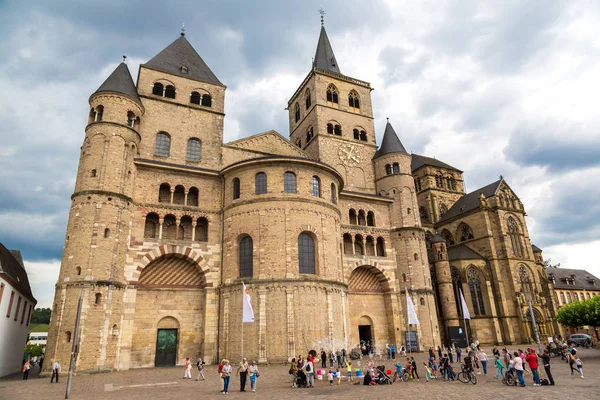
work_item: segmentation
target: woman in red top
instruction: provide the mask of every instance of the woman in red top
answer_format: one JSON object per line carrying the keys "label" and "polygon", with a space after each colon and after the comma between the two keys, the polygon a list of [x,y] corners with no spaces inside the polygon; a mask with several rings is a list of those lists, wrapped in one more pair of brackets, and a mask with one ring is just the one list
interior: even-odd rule
{"label": "woman in red top", "polygon": [[538,367],[537,356],[535,353],[534,349],[531,348],[527,351],[529,352],[527,356],[525,358],[533,374],[534,386],[540,386],[541,384],[538,371]]}

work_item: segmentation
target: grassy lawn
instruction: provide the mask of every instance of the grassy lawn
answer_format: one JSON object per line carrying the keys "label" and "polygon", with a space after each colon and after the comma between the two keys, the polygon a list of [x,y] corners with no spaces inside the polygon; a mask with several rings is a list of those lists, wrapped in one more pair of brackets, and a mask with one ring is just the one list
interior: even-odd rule
{"label": "grassy lawn", "polygon": [[29,332],[48,332],[49,326],[48,324],[30,324],[29,328]]}

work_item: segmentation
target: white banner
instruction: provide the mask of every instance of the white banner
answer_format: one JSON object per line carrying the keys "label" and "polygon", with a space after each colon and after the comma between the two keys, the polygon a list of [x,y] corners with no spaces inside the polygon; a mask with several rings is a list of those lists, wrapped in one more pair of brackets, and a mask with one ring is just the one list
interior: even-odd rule
{"label": "white banner", "polygon": [[409,292],[406,292],[407,304],[407,309],[408,323],[410,324],[417,325],[419,324],[418,320],[412,300],[408,293]]}
{"label": "white banner", "polygon": [[470,320],[470,315],[465,299],[463,295],[462,290],[460,290],[461,302],[462,309],[463,311],[463,315],[464,319],[466,319]]}
{"label": "white banner", "polygon": [[251,303],[249,292],[244,283],[242,281],[243,291],[243,309],[242,322],[254,322],[254,314]]}

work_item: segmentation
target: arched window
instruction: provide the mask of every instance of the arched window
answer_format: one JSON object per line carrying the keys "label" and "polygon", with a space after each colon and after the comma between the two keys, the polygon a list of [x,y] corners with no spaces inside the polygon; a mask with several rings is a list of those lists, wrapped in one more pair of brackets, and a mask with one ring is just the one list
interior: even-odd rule
{"label": "arched window", "polygon": [[306,136],[307,142],[308,143],[314,136],[313,128],[312,126],[308,128]]}
{"label": "arched window", "polygon": [[103,120],[103,114],[104,108],[102,105],[98,105],[96,109],[96,122],[99,122]]}
{"label": "arched window", "polygon": [[80,276],[81,274],[81,267],[77,266],[76,269],[76,275]]}
{"label": "arched window", "polygon": [[177,236],[177,228],[176,219],[174,215],[168,214],[170,215],[168,215],[164,217],[163,228],[163,233],[162,235],[163,239],[171,240],[175,240]]}
{"label": "arched window", "polygon": [[436,175],[435,177],[436,183],[436,187],[441,188],[443,188],[444,187],[443,182],[443,177],[440,175]]}
{"label": "arched window", "polygon": [[375,242],[372,236],[367,236],[366,241],[366,255],[369,256],[375,256]]}
{"label": "arched window", "polygon": [[239,277],[253,277],[253,239],[249,236],[244,236],[239,242],[239,263]]}
{"label": "arched window", "polygon": [[172,85],[168,85],[165,87],[164,96],[164,97],[174,99],[176,98],[176,91],[174,86]]}
{"label": "arched window", "polygon": [[173,198],[173,204],[184,205],[185,203],[185,188],[181,185],[177,185],[175,188]]}
{"label": "arched window", "polygon": [[450,180],[450,186],[451,190],[456,190],[456,181],[454,177],[451,177]]}
{"label": "arched window", "polygon": [[355,238],[354,247],[356,256],[357,255],[365,255],[364,249],[364,245],[363,238],[361,235],[356,235]]}
{"label": "arched window", "polygon": [[429,218],[428,213],[425,207],[421,206],[419,208],[419,212],[421,220],[421,221],[425,222],[429,222]]}
{"label": "arched window", "polygon": [[523,257],[524,250],[519,232],[518,225],[516,221],[510,216],[507,221],[508,229],[508,235],[510,239],[512,251],[513,255],[520,258]]}
{"label": "arched window", "polygon": [[202,97],[201,101],[201,105],[207,107],[211,107],[212,105],[212,97],[208,94],[204,94]]}
{"label": "arched window", "polygon": [[391,175],[392,173],[392,166],[389,164],[388,163],[385,167],[386,171],[386,175]]}
{"label": "arched window", "polygon": [[129,111],[128,113],[127,111],[127,120],[126,125],[132,128],[133,128],[135,120],[135,116],[133,112]]}
{"label": "arched window", "polygon": [[451,275],[455,302],[458,315],[461,316],[463,315],[462,310],[460,293],[462,292],[462,283],[459,271],[455,267],[451,267]]}
{"label": "arched window", "polygon": [[334,134],[338,136],[341,136],[342,134],[342,129],[340,125],[335,125],[334,128]]}
{"label": "arched window", "polygon": [[287,193],[291,193],[295,194],[297,191],[296,175],[292,172],[288,172],[290,171],[284,173],[284,192]]}
{"label": "arched window", "polygon": [[344,254],[351,255],[353,254],[353,249],[352,236],[347,233],[343,235],[343,242]]}
{"label": "arched window", "polygon": [[425,301],[423,297],[421,297],[420,300],[420,305],[424,306],[425,305]]}
{"label": "arched window", "polygon": [[199,203],[199,192],[198,188],[192,186],[189,190],[187,198],[187,205],[190,206],[198,207]]}
{"label": "arched window", "polygon": [[378,237],[376,243],[376,255],[380,257],[384,257],[386,255],[385,252],[385,242],[383,238],[382,237]]}
{"label": "arched window", "polygon": [[100,304],[101,302],[101,293],[95,293],[95,304]]}
{"label": "arched window", "polygon": [[193,91],[191,94],[190,99],[190,103],[200,105],[201,103],[201,96],[199,92]]}
{"label": "arched window", "polygon": [[471,267],[468,272],[468,280],[472,301],[475,316],[476,315],[485,315],[485,307],[482,293],[481,286],[477,272],[475,268]]}
{"label": "arched window", "polygon": [[534,292],[533,287],[533,283],[527,269],[523,264],[519,268],[519,280],[521,291],[525,296],[527,300],[528,299],[532,298]]}
{"label": "arched window", "polygon": [[416,261],[418,261],[419,257],[417,253],[414,253],[413,255],[413,259]]}
{"label": "arched window", "polygon": [[349,107],[359,109],[360,107],[360,103],[358,94],[356,91],[352,90],[349,94],[348,100],[349,102]]}
{"label": "arched window", "polygon": [[192,235],[193,227],[192,218],[189,216],[183,216],[182,218],[181,216],[179,228],[180,232],[179,238],[180,240],[184,240],[191,241],[192,239]]}
{"label": "arched window", "polygon": [[366,131],[362,130],[360,132],[360,140],[363,141],[367,141],[367,136]]}
{"label": "arched window", "polygon": [[294,107],[295,113],[295,122],[298,122],[300,119],[300,108],[298,103],[296,102]]}
{"label": "arched window", "polygon": [[158,199],[159,203],[170,203],[171,201],[171,194],[170,185],[167,183],[162,183],[160,186],[159,191],[159,195]]}
{"label": "arched window", "polygon": [[562,305],[566,304],[565,292],[564,294],[564,292],[560,292],[560,296]]}
{"label": "arched window", "polygon": [[579,301],[579,297],[577,292],[574,292],[573,295],[574,301]]}
{"label": "arched window", "polygon": [[158,235],[159,221],[159,216],[155,213],[149,213],[146,217],[144,231],[144,238],[158,238],[159,234]]}
{"label": "arched window", "polygon": [[320,178],[316,176],[313,176],[312,179],[312,196],[319,197],[321,197]]}
{"label": "arched window", "polygon": [[206,218],[202,217],[197,220],[197,223],[195,229],[195,240],[199,242],[207,242],[208,240],[208,221]]}
{"label": "arched window", "polygon": [[393,173],[395,174],[399,174],[399,164],[397,163],[393,163]]}
{"label": "arched window", "polygon": [[374,212],[370,211],[368,211],[367,216],[367,226],[375,226],[375,221]]}
{"label": "arched window", "polygon": [[305,99],[306,109],[308,110],[310,108],[311,104],[311,94],[309,89],[306,89],[305,95]]}
{"label": "arched window", "polygon": [[402,278],[403,282],[406,282],[407,278],[406,279],[406,274],[404,273],[402,273]]}
{"label": "arched window", "polygon": [[260,172],[256,174],[255,179],[255,194],[266,194],[267,192],[267,177],[266,173],[262,172]]}
{"label": "arched window", "polygon": [[107,227],[104,231],[104,238],[109,238],[110,236],[110,229],[108,228]]}
{"label": "arched window", "polygon": [[327,102],[338,104],[338,92],[336,87],[332,84],[331,84],[327,87],[326,98],[327,98]]}
{"label": "arched window", "polygon": [[444,216],[448,210],[447,206],[443,203],[442,202],[439,206],[439,210],[440,218]]}
{"label": "arched window", "polygon": [[567,298],[567,302],[569,303],[573,302],[572,301],[571,297],[570,292],[567,292],[566,294]]}
{"label": "arched window", "polygon": [[164,85],[161,83],[157,82],[153,84],[152,94],[154,95],[161,96],[162,98],[164,90]]}
{"label": "arched window", "polygon": [[167,133],[163,132],[159,132],[156,136],[155,149],[155,156],[162,157],[168,157],[170,153],[170,137]]}
{"label": "arched window", "polygon": [[447,246],[450,246],[455,244],[455,242],[452,235],[447,229],[443,229],[441,233],[441,235],[444,239],[446,243]]}
{"label": "arched window", "polygon": [[232,196],[234,200],[240,198],[240,181],[237,177],[233,179],[232,184],[233,188],[232,189]]}
{"label": "arched window", "polygon": [[330,187],[331,195],[331,201],[333,204],[337,204],[337,189],[335,184],[333,183],[332,182]]}
{"label": "arched window", "polygon": [[590,293],[586,293],[586,299],[590,299],[591,298]]}
{"label": "arched window", "polygon": [[357,225],[357,215],[355,210],[354,209],[350,209],[349,212],[349,224],[356,225]]}
{"label": "arched window", "polygon": [[316,263],[315,244],[313,239],[310,234],[304,232],[299,235],[298,240],[298,251],[299,269],[299,273],[304,274],[316,274]]}
{"label": "arched window", "polygon": [[66,331],[65,334],[65,339],[67,343],[70,343],[71,341],[71,337],[72,335],[70,331]]}
{"label": "arched window", "polygon": [[459,226],[458,230],[458,234],[460,242],[463,242],[474,238],[474,236],[472,230],[469,225],[465,223],[461,223]]}
{"label": "arched window", "polygon": [[329,134],[333,134],[334,132],[334,128],[333,124],[329,123],[327,125],[327,133]]}
{"label": "arched window", "polygon": [[358,215],[358,225],[366,226],[366,221],[365,214],[364,210],[359,210]]}
{"label": "arched window", "polygon": [[353,137],[355,140],[359,140],[360,138],[360,134],[358,129],[353,129]]}
{"label": "arched window", "polygon": [[201,142],[199,139],[195,138],[190,138],[188,141],[187,145],[186,156],[186,161],[191,162],[200,162],[201,158]]}

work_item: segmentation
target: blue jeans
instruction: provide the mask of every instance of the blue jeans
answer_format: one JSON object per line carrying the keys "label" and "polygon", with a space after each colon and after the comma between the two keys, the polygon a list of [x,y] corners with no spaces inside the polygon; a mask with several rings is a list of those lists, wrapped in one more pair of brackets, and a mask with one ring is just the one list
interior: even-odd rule
{"label": "blue jeans", "polygon": [[523,377],[523,370],[516,370],[515,368],[515,372],[516,371],[519,383],[521,386],[525,386],[525,381]]}
{"label": "blue jeans", "polygon": [[451,353],[448,354],[450,362],[451,363],[453,363],[453,354]]}
{"label": "blue jeans", "polygon": [[541,384],[540,379],[537,367],[536,369],[531,369],[533,376],[533,380],[535,384]]}
{"label": "blue jeans", "polygon": [[483,360],[481,361],[482,367],[484,374],[487,374],[487,361],[483,361]]}
{"label": "blue jeans", "polygon": [[337,359],[338,367],[340,367],[341,369],[342,365],[342,358],[341,356],[337,356]]}
{"label": "blue jeans", "polygon": [[226,392],[227,394],[231,376],[228,376],[224,378],[224,392],[225,394]]}
{"label": "blue jeans", "polygon": [[497,368],[497,372],[495,377],[496,379],[500,376],[502,376],[503,379],[504,377],[504,375],[503,368]]}

